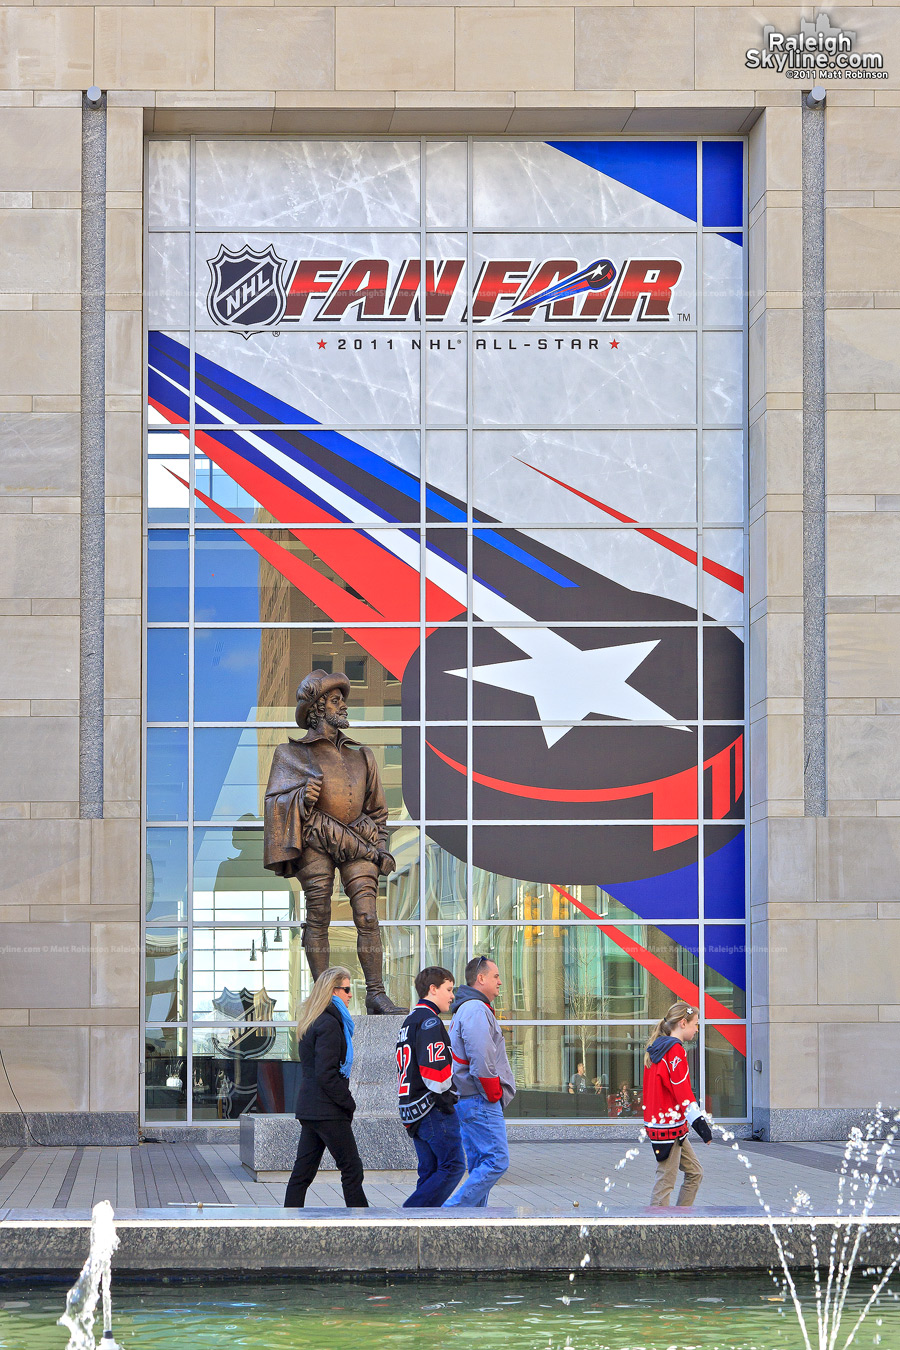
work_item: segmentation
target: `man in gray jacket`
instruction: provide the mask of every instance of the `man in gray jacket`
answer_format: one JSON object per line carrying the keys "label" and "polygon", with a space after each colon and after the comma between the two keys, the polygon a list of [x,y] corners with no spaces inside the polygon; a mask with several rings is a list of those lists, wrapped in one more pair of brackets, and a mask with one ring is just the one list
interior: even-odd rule
{"label": "man in gray jacket", "polygon": [[453,1087],[459,1095],[457,1110],[469,1174],[456,1192],[445,1202],[445,1206],[486,1206],[488,1194],[495,1183],[509,1168],[509,1151],[503,1111],[515,1094],[515,1085],[502,1034],[491,1006],[502,988],[498,966],[487,956],[477,956],[467,963],[465,972],[466,986],[458,990],[451,1012],[450,1036],[453,1067]]}

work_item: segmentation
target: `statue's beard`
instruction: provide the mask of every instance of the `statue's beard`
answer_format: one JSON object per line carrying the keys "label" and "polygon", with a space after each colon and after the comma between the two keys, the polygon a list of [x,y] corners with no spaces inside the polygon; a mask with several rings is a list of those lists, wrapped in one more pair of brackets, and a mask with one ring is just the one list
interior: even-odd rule
{"label": "statue's beard", "polygon": [[332,712],[326,712],[325,717],[326,722],[332,727],[336,729],[343,729],[349,727],[349,720],[346,715]]}

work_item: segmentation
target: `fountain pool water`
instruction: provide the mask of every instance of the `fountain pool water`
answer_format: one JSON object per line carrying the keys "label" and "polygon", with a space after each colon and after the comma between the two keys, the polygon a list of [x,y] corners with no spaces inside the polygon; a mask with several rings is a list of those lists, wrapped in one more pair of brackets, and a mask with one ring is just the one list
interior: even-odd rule
{"label": "fountain pool water", "polygon": [[[579,1276],[572,1284],[565,1275],[549,1279],[456,1279],[311,1283],[283,1278],[263,1284],[246,1283],[146,1285],[116,1283],[116,1339],[123,1350],[359,1350],[364,1343],[388,1350],[590,1350],[804,1350],[804,1342],[789,1302],[783,1302],[766,1274],[742,1277],[707,1274],[689,1275]],[[56,1325],[62,1292],[57,1286],[0,1285],[0,1347],[4,1350],[62,1350],[61,1331]],[[853,1344],[863,1349],[900,1346],[900,1307],[892,1302],[873,1308]],[[848,1308],[858,1313],[871,1293],[871,1281],[860,1280],[848,1288]]]}

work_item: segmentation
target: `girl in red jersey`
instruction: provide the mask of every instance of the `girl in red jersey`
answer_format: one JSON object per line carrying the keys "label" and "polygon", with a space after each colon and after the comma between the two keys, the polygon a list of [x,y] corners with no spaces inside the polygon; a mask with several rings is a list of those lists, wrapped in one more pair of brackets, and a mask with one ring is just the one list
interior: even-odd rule
{"label": "girl in red jersey", "polygon": [[695,1100],[691,1085],[685,1045],[694,1039],[699,1029],[699,1011],[685,1002],[674,1003],[650,1035],[644,1057],[643,1108],[646,1131],[657,1160],[657,1176],[651,1199],[652,1206],[668,1207],[679,1169],[685,1174],[677,1201],[678,1206],[693,1205],[703,1175],[703,1169],[687,1136],[691,1126],[707,1145],[713,1137],[710,1124]]}

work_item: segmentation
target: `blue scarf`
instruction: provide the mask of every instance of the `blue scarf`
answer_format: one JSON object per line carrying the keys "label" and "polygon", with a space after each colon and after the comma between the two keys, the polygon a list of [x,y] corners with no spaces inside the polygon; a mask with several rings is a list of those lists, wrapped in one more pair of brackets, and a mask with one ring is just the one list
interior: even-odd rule
{"label": "blue scarf", "polygon": [[352,1040],[355,1024],[347,1006],[337,995],[332,995],[332,1002],[337,1009],[343,1021],[347,1048],[346,1058],[340,1066],[340,1072],[349,1079],[353,1058],[353,1047]]}

